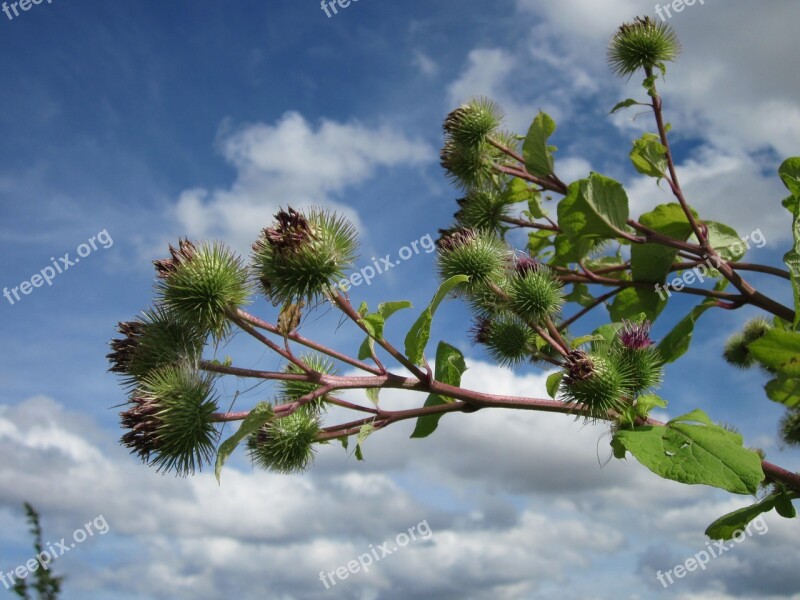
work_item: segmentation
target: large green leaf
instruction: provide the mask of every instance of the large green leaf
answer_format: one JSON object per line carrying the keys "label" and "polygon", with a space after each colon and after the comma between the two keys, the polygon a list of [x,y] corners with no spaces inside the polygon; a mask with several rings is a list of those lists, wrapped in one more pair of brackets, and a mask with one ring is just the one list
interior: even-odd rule
{"label": "large green leaf", "polygon": [[742,446],[743,441],[740,435],[724,429],[714,424],[703,411],[698,410],[674,419],[663,426],[643,426],[617,432],[612,441],[615,456],[624,455],[624,451],[629,451],[642,464],[661,477],[687,484],[704,484],[720,488],[736,494],[755,494],[764,478],[760,457],[757,453]]}
{"label": "large green leaf", "polygon": [[[444,342],[440,342],[437,349],[435,372],[435,379],[440,382],[457,387],[461,385],[461,378],[467,367],[462,353],[456,348]],[[418,418],[415,429],[410,438],[425,438],[435,431],[442,415],[427,415]],[[423,406],[434,406],[453,402],[453,399],[436,394],[430,394]]]}
{"label": "large green leaf", "polygon": [[405,348],[406,356],[415,364],[423,364],[424,352],[430,337],[430,332],[433,316],[439,305],[448,294],[459,285],[469,281],[469,277],[465,275],[456,275],[443,282],[440,286],[429,306],[425,309],[409,331],[405,339]]}
{"label": "large green leaf", "polygon": [[220,445],[216,459],[215,470],[215,475],[219,483],[223,465],[239,444],[243,440],[249,435],[255,432],[274,417],[274,412],[272,406],[266,402],[261,402],[254,408],[242,422],[237,432]]}
{"label": "large green leaf", "polygon": [[550,116],[543,112],[539,112],[532,123],[523,144],[523,155],[527,172],[539,177],[547,177],[553,173],[554,165],[553,152],[555,148],[548,145],[548,139],[556,131],[556,124]]}
{"label": "large green leaf", "polygon": [[748,346],[749,353],[763,365],[773,370],[778,374],[793,377],[800,377],[800,333],[785,331],[773,328]]}

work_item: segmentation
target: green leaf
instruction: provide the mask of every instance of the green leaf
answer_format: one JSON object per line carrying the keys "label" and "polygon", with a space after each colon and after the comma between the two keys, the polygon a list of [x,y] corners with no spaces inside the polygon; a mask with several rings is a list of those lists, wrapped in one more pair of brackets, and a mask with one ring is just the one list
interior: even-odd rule
{"label": "green leaf", "polygon": [[590,306],[596,299],[589,293],[589,289],[587,285],[582,283],[575,283],[573,286],[572,292],[565,297],[565,301],[576,303],[584,307]]}
{"label": "green leaf", "polygon": [[779,176],[787,188],[794,197],[800,198],[800,157],[793,157],[785,160],[779,168],[778,172]]}
{"label": "green leaf", "polygon": [[600,335],[588,335],[584,336],[581,336],[570,341],[572,347],[577,348],[588,343],[599,342],[605,341],[604,336]]}
{"label": "green leaf", "polygon": [[622,109],[625,108],[636,105],[646,105],[641,103],[634,99],[629,98],[616,104],[612,109],[609,114],[613,114]]}
{"label": "green leaf", "polygon": [[747,245],[741,238],[735,230],[728,226],[720,223],[705,220],[705,224],[708,228],[708,237],[710,245],[719,253],[721,257],[728,261],[736,261],[742,258],[747,252]]}
{"label": "green leaf", "polygon": [[787,377],[779,377],[768,382],[765,387],[766,394],[771,400],[784,405],[790,408],[794,408],[800,405],[800,379]]}
{"label": "green leaf", "polygon": [[609,307],[609,311],[612,321],[621,321],[632,317],[640,313],[644,313],[647,319],[654,322],[667,303],[666,299],[662,299],[654,289],[649,288],[626,288],[621,292],[615,296],[614,300]]}
{"label": "green leaf", "polygon": [[[632,244],[631,251],[631,271],[634,279],[663,283],[669,273],[677,255],[677,250],[656,243]],[[641,215],[639,220],[642,224],[651,229],[680,241],[685,241],[691,236],[692,230],[687,218],[681,206],[676,203],[658,205],[653,211]]]}
{"label": "green leaf", "polygon": [[627,222],[629,215],[628,197],[622,185],[614,180],[597,173],[592,173],[584,189],[585,198],[588,205],[603,222],[611,228],[624,231],[628,229]]}
{"label": "green leaf", "polygon": [[358,461],[363,461],[362,445],[367,438],[376,428],[371,424],[363,424],[357,436],[357,443],[355,451],[355,456]]}
{"label": "green leaf", "polygon": [[552,174],[554,169],[554,161],[552,153],[552,147],[547,144],[549,137],[556,131],[556,124],[550,116],[540,111],[531,125],[523,144],[523,154],[526,168],[530,174],[540,177],[546,177]]}
{"label": "green leaf", "polygon": [[537,192],[532,194],[532,196],[528,202],[528,210],[530,214],[533,218],[540,219],[547,217],[547,211],[544,210],[541,204],[541,194]]}
{"label": "green leaf", "polygon": [[[787,206],[792,214],[792,225],[793,243],[792,247],[783,257],[785,263],[789,269],[793,292],[795,312],[793,327],[796,331],[800,322],[800,198],[794,197],[784,201],[784,206]],[[799,161],[800,159],[793,159]]]}
{"label": "green leaf", "polygon": [[[440,382],[457,387],[461,385],[461,378],[467,367],[462,353],[456,348],[444,342],[440,342],[437,349],[435,372],[435,379]],[[442,415],[425,415],[417,419],[416,427],[410,438],[425,438],[435,431]],[[452,403],[453,399],[435,394],[430,394],[424,405],[426,407]]]}
{"label": "green leaf", "polygon": [[773,370],[779,374],[791,377],[800,377],[800,333],[783,331],[773,328],[753,343],[749,344],[748,349],[751,355],[763,365]]}
{"label": "green leaf", "polygon": [[537,230],[528,234],[528,253],[532,256],[537,256],[540,251],[552,244],[551,236],[553,235],[553,232],[545,230]]}
{"label": "green leaf", "polygon": [[667,364],[675,361],[688,351],[692,339],[696,321],[702,314],[715,305],[715,301],[711,300],[706,300],[696,306],[663,338],[658,346],[659,353],[665,364]]}
{"label": "green leaf", "polygon": [[365,391],[368,398],[376,407],[379,405],[379,398],[380,388],[366,388]]}
{"label": "green leaf", "polygon": [[563,378],[564,374],[563,372],[557,372],[552,374],[547,378],[546,383],[546,387],[548,394],[551,398],[556,399],[561,382]]}
{"label": "green leaf", "polygon": [[745,507],[732,512],[721,517],[708,526],[705,533],[709,538],[717,540],[731,540],[737,532],[744,531],[746,526],[757,517],[770,511],[775,507],[778,495],[772,495],[750,506]]}
{"label": "green leaf", "polygon": [[635,169],[642,174],[660,179],[665,177],[668,167],[666,156],[666,148],[662,145],[658,136],[650,133],[644,133],[642,138],[634,141],[630,157]]}
{"label": "green leaf", "polygon": [[503,202],[507,204],[513,204],[521,202],[529,201],[533,193],[533,189],[529,187],[525,181],[514,177],[508,184],[502,195]]}
{"label": "green leaf", "polygon": [[666,408],[667,402],[656,394],[646,394],[639,397],[636,401],[636,405],[644,415],[656,408]]}
{"label": "green leaf", "polygon": [[430,305],[425,309],[409,331],[405,339],[405,352],[410,361],[416,364],[423,364],[424,352],[430,337],[430,332],[433,316],[439,305],[446,296],[461,283],[465,283],[469,281],[469,277],[465,275],[456,275],[443,282],[436,293]]}
{"label": "green leaf", "polygon": [[219,483],[223,465],[239,444],[243,440],[249,435],[255,432],[274,417],[274,412],[272,406],[266,402],[261,402],[254,408],[242,422],[238,431],[219,446],[215,467],[215,475]]}
{"label": "green leaf", "polygon": [[659,476],[686,484],[704,484],[720,488],[736,494],[755,494],[764,477],[759,454],[742,447],[742,436],[715,425],[704,412],[698,410],[672,420],[663,426],[642,426],[629,430],[619,430],[613,438],[641,463]]}
{"label": "green leaf", "polygon": [[796,510],[791,500],[796,499],[796,496],[791,496],[788,494],[781,494],[777,496],[775,506],[777,513],[781,516],[788,519],[792,519],[797,517]]}
{"label": "green leaf", "polygon": [[365,360],[371,358],[374,347],[374,340],[380,341],[384,339],[383,333],[386,320],[395,313],[400,310],[413,307],[410,301],[394,301],[379,304],[377,312],[363,316],[362,321],[368,332],[368,336],[360,346],[358,356],[358,360]]}

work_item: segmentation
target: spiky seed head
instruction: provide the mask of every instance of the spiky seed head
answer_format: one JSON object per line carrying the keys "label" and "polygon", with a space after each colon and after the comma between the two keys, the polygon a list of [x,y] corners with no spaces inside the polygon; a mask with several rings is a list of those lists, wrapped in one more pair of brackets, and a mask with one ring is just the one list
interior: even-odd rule
{"label": "spiky seed head", "polygon": [[152,372],[144,378],[129,400],[130,408],[120,414],[122,427],[130,430],[120,440],[145,462],[163,472],[173,471],[180,476],[192,474],[210,461],[214,453],[217,434],[212,417],[217,408],[212,377],[201,374],[187,364],[177,366],[167,366]]}
{"label": "spiky seed head", "polygon": [[[293,402],[313,392],[319,388],[319,384],[306,381],[279,381],[279,399],[281,403]],[[301,360],[314,371],[325,374],[336,374],[334,363],[322,355],[314,353],[302,356]],[[323,407],[327,396],[322,396],[313,402],[304,404],[302,408],[318,414]],[[285,369],[285,373],[304,375],[303,369],[291,362]]]}
{"label": "spiky seed head", "polygon": [[469,294],[489,283],[495,283],[503,280],[511,255],[508,246],[492,232],[468,230],[457,230],[441,238],[438,242],[438,268],[441,278],[445,280],[457,275],[466,275],[470,277],[470,282],[460,285],[459,290]]}
{"label": "spiky seed head", "polygon": [[446,118],[443,124],[443,128],[446,136],[457,144],[467,147],[474,147],[484,142],[486,138],[499,128],[503,118],[502,109],[494,102],[486,98],[474,98],[465,104],[452,111]]}
{"label": "spiky seed head", "polygon": [[199,247],[183,240],[178,251],[170,247],[172,258],[156,261],[159,277],[156,288],[162,304],[181,321],[195,323],[203,330],[218,339],[224,336],[228,330],[228,312],[248,303],[251,291],[247,269],[243,265],[240,258],[221,243],[203,243]]}
{"label": "spiky seed head", "polygon": [[207,334],[197,323],[183,321],[178,315],[167,310],[162,305],[143,312],[142,316],[133,321],[118,323],[117,331],[125,337],[111,340],[112,352],[106,355],[111,365],[108,371],[123,374],[125,386],[135,385],[151,372],[161,367],[185,361],[194,361],[200,356]]}
{"label": "spiky seed head", "polygon": [[316,416],[307,411],[298,410],[290,415],[272,420],[248,437],[247,444],[250,456],[254,464],[266,470],[284,474],[304,472],[313,458],[314,450],[313,445],[319,432],[319,426]]}
{"label": "spiky seed head", "polygon": [[538,269],[528,268],[523,270],[510,279],[509,286],[509,308],[521,318],[541,324],[547,317],[551,318],[560,312],[564,301],[562,285],[549,269],[542,266]]}
{"label": "spiky seed head", "polygon": [[344,277],[345,271],[353,266],[358,245],[355,228],[348,220],[327,211],[314,209],[301,213],[290,208],[275,215],[275,223],[262,231],[261,237],[253,244],[253,269],[266,295],[274,304],[291,303],[301,300],[313,301],[322,297],[333,286]]}
{"label": "spiky seed head", "polygon": [[664,22],[657,22],[649,17],[636,17],[632,22],[624,24],[620,27],[610,41],[608,52],[608,62],[614,72],[619,76],[629,76],[641,69],[652,70],[656,68],[663,69],[664,63],[675,61],[680,53],[680,45],[677,36],[671,26]]}
{"label": "spiky seed head", "polygon": [[800,410],[796,409],[789,409],[780,422],[780,430],[781,438],[785,444],[792,446],[800,446]]}
{"label": "spiky seed head", "polygon": [[516,366],[530,357],[536,346],[536,335],[529,327],[513,316],[502,315],[491,319],[479,317],[475,322],[472,331],[474,341],[485,346],[493,359],[501,365]]}
{"label": "spiky seed head", "polygon": [[757,340],[767,333],[772,327],[769,321],[761,317],[752,319],[746,323],[743,329],[743,333],[748,344]]}
{"label": "spiky seed head", "polygon": [[566,360],[565,371],[560,392],[564,402],[583,405],[587,410],[588,418],[595,419],[607,418],[609,411],[623,412],[630,406],[630,391],[627,386],[629,379],[625,373],[609,354],[589,353],[579,350],[570,352]]}
{"label": "spiky seed head", "polygon": [[460,210],[454,214],[458,225],[463,228],[468,229],[499,231],[503,226],[503,218],[508,216],[508,205],[501,195],[490,189],[472,189],[464,198],[457,200]]}

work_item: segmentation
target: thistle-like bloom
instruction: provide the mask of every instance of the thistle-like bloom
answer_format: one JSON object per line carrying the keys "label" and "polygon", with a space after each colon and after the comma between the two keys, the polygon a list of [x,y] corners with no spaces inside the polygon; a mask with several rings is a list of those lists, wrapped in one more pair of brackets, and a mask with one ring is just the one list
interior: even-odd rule
{"label": "thistle-like bloom", "polygon": [[629,321],[623,321],[623,327],[618,333],[618,337],[621,344],[626,348],[632,350],[640,350],[651,346],[655,343],[650,339],[649,335],[652,324],[648,321],[637,323]]}
{"label": "thistle-like bloom", "polygon": [[304,472],[313,458],[314,450],[313,445],[319,432],[319,425],[315,416],[306,411],[299,410],[287,416],[272,420],[248,437],[247,444],[250,456],[254,464],[266,470],[284,474]]}
{"label": "thistle-like bloom", "polygon": [[537,272],[542,269],[542,264],[538,261],[526,255],[521,255],[516,258],[515,267],[515,272],[523,277],[529,273]]}
{"label": "thistle-like bloom", "polygon": [[448,114],[443,124],[443,129],[446,135],[456,143],[469,147],[475,147],[485,141],[487,137],[496,131],[502,123],[503,117],[502,109],[494,102],[486,98],[475,98]]}
{"label": "thistle-like bloom", "polygon": [[611,67],[618,76],[629,76],[640,69],[651,70],[658,68],[664,71],[664,62],[674,62],[680,53],[680,44],[674,31],[671,26],[663,22],[657,22],[649,17],[636,17],[633,22],[624,24],[616,32],[609,45],[608,54],[608,61]]}
{"label": "thistle-like bloom", "polygon": [[748,322],[742,331],[735,334],[728,338],[726,342],[723,354],[724,359],[730,364],[738,368],[745,369],[749,368],[755,365],[756,361],[749,350],[749,345],[764,335],[772,327],[769,322],[762,318],[755,318]]}
{"label": "thistle-like bloom", "polygon": [[182,321],[196,324],[219,339],[226,334],[228,326],[228,312],[248,303],[250,293],[249,276],[240,259],[222,244],[203,244],[198,247],[186,240],[181,240],[178,250],[170,246],[171,258],[154,261],[159,279],[157,285],[161,303]]}
{"label": "thistle-like bloom", "polygon": [[134,392],[129,401],[130,407],[120,414],[122,427],[131,431],[122,436],[121,442],[144,461],[162,471],[172,471],[181,476],[192,474],[210,461],[214,452],[217,433],[212,417],[217,408],[213,387],[213,379],[209,376],[203,376],[187,364],[160,369],[148,375]]}
{"label": "thistle-like bloom", "polygon": [[357,243],[355,229],[349,221],[328,212],[313,210],[303,214],[291,208],[276,213],[274,225],[263,230],[260,238],[253,245],[253,269],[266,294],[275,304],[292,303],[302,299],[310,302],[324,294],[344,277],[345,271],[351,267],[356,257]]}

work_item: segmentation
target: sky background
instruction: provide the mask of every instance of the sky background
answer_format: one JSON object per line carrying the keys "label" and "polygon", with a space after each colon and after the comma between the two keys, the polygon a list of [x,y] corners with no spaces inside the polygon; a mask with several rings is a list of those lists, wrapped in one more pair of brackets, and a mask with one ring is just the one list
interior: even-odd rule
{"label": "sky background", "polygon": [[[337,445],[320,448],[314,467],[305,476],[281,476],[254,471],[241,451],[229,462],[219,487],[210,471],[182,480],[145,468],[119,446],[118,406],[126,397],[104,359],[117,322],[130,319],[152,303],[153,261],[181,236],[222,240],[243,254],[279,207],[320,205],[346,214],[360,229],[362,265],[451,224],[457,194],[438,165],[442,118],[470,96],[488,95],[505,107],[508,126],[523,133],[539,108],[556,118],[557,173],[568,182],[598,170],[627,184],[634,217],[671,197],[634,173],[627,158],[631,140],[652,127],[649,115],[607,114],[616,101],[641,92],[637,82],[614,79],[605,63],[605,45],[618,24],[638,14],[655,16],[652,1],[540,0],[359,0],[329,19],[316,1],[52,0],[9,20],[0,12],[0,287],[13,287],[104,230],[113,241],[12,305],[0,297],[0,570],[7,573],[33,556],[21,504],[30,500],[42,514],[46,541],[55,542],[102,514],[110,529],[64,554],[54,570],[68,575],[63,599],[443,599],[666,598],[715,600],[800,598],[800,576],[796,564],[798,524],[767,516],[768,534],[755,536],[665,590],[655,576],[706,548],[705,526],[751,500],[661,480],[631,460],[610,462],[607,429],[558,416],[495,411],[448,416],[428,440],[408,440],[414,423],[402,423],[368,439],[363,463]],[[748,258],[778,266],[790,240],[789,220],[779,201],[786,195],[774,172],[784,157],[800,154],[800,82],[796,75],[798,4],[791,0],[705,0],[672,17],[684,54],[661,84],[685,191],[703,217],[731,223],[742,236],[760,229],[768,243]],[[725,337],[755,313],[711,311],[703,317],[690,353],[667,369],[668,417],[702,407],[716,420],[737,424],[749,445],[763,447],[775,463],[800,471],[800,452],[780,449],[775,436],[782,409],[764,397],[762,375],[734,371],[719,358]],[[466,388],[544,398],[546,373],[531,367],[513,371],[491,365],[469,338],[468,312],[455,300],[437,314],[433,337],[460,347],[468,357]],[[351,294],[355,302],[409,299],[423,307],[436,289],[432,255],[423,252]],[[433,533],[326,591],[319,577],[424,520]],[[323,309],[305,318],[302,333],[354,353],[362,335]],[[222,352],[244,367],[280,368],[276,358],[238,339]],[[227,380],[221,392],[241,391],[239,410],[269,397],[269,390]],[[680,298],[672,302],[653,332],[660,338],[696,301]],[[783,282],[753,277],[760,289],[788,300]],[[394,317],[388,333],[399,341],[414,314]],[[423,398],[384,392],[385,406],[407,406]],[[606,315],[581,320],[573,333],[589,333]],[[252,311],[274,321],[276,309],[260,301]]]}

